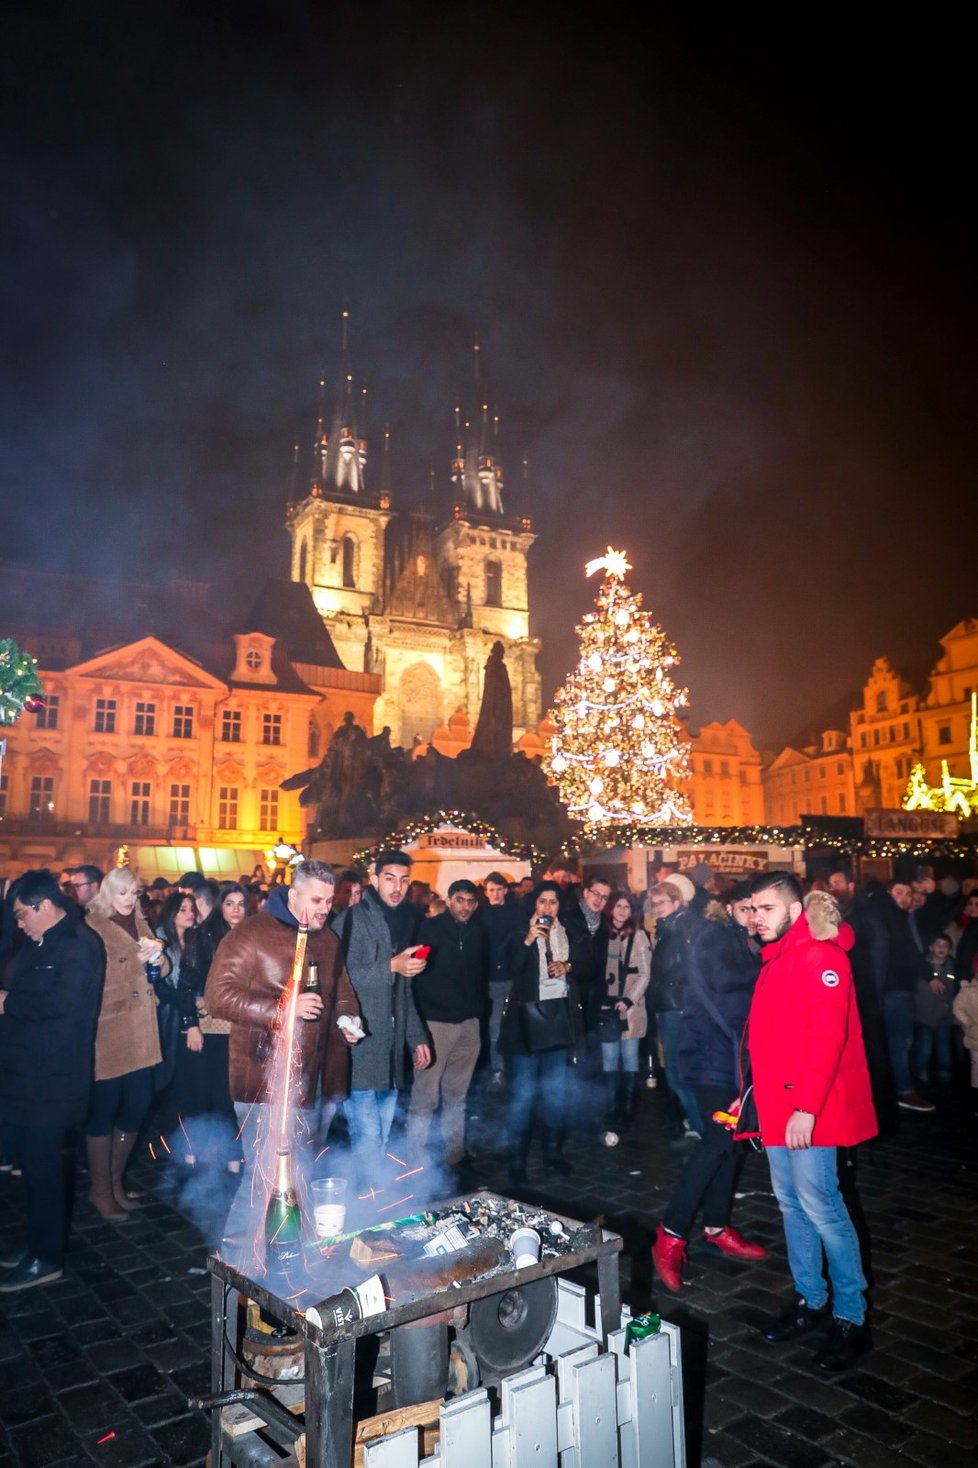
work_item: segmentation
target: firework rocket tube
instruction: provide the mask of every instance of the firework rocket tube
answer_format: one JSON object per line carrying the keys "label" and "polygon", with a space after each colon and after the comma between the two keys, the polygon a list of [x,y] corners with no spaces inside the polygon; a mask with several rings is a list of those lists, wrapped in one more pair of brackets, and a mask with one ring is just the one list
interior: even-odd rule
{"label": "firework rocket tube", "polygon": [[[297,1000],[301,987],[308,936],[308,915],[304,908],[300,918],[292,966],[291,977],[286,999],[287,1019],[286,1027],[289,1040],[290,1050],[295,1031],[295,1025]],[[279,1134],[279,1149],[288,1149],[288,1115],[289,1085],[284,1086],[282,1111]]]}

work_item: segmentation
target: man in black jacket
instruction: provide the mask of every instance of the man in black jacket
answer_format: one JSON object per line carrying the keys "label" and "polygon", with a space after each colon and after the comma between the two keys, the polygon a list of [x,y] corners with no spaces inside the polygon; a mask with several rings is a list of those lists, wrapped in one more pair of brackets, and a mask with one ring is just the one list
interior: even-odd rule
{"label": "man in black jacket", "polygon": [[11,963],[6,989],[0,989],[0,1118],[5,1150],[22,1169],[27,1197],[27,1237],[25,1247],[3,1261],[0,1294],[11,1293],[58,1279],[62,1276],[66,1237],[66,1208],[62,1149],[67,1128],[85,1119],[93,1078],[95,1036],[104,974],[105,954],[98,936],[83,924],[81,910],[62,893],[55,875],[45,870],[28,871],[14,883],[8,896],[15,920],[27,939]]}
{"label": "man in black jacket", "polygon": [[412,980],[414,1000],[432,1038],[433,1059],[430,1068],[415,1073],[407,1122],[406,1141],[411,1160],[420,1161],[425,1154],[432,1117],[441,1099],[441,1124],[445,1163],[455,1169],[465,1160],[465,1102],[481,1046],[480,1022],[488,1008],[488,940],[485,928],[474,917],[478,904],[478,890],[469,879],[460,879],[449,885],[447,910],[434,918],[425,919],[418,934],[420,944],[431,947],[424,971]]}
{"label": "man in black jacket", "polygon": [[915,941],[909,919],[913,891],[909,883],[894,880],[889,883],[886,892],[866,903],[864,925],[868,942],[869,956],[877,991],[881,995],[887,1047],[893,1084],[899,1108],[915,1112],[932,1112],[936,1107],[916,1093],[910,1067],[910,1055],[913,1037],[915,995],[918,978],[927,976],[926,962]]}

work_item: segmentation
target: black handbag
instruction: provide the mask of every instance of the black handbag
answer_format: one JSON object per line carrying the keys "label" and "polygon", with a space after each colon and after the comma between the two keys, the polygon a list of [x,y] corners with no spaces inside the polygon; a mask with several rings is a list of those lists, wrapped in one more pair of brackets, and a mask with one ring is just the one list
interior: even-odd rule
{"label": "black handbag", "polygon": [[533,1001],[521,1001],[519,1005],[519,1021],[522,1040],[527,1051],[532,1054],[572,1046],[575,1041],[574,1027],[569,1000],[565,997]]}

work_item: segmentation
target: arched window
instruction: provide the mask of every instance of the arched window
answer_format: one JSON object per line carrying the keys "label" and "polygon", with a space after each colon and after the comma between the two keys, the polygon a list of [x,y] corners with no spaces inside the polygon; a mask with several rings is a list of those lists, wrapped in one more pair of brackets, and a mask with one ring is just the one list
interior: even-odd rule
{"label": "arched window", "polygon": [[307,757],[311,759],[318,759],[320,747],[319,740],[319,731],[315,719],[310,716],[308,727],[307,752]]}
{"label": "arched window", "polygon": [[308,562],[308,546],[307,541],[303,539],[300,546],[298,582],[302,584],[306,583]]}
{"label": "arched window", "polygon": [[502,566],[498,560],[491,559],[486,561],[485,572],[486,587],[485,600],[485,605],[492,607],[502,607]]}
{"label": "arched window", "polygon": [[352,535],[344,535],[342,542],[342,585],[346,588],[354,588],[356,584],[355,577],[355,565],[356,543]]}

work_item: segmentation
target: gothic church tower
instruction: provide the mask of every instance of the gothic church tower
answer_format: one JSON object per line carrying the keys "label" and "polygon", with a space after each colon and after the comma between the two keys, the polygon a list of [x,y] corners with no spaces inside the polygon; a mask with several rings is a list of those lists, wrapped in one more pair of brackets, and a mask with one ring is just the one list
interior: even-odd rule
{"label": "gothic church tower", "polygon": [[542,715],[540,681],[535,662],[540,643],[529,635],[527,555],[535,539],[529,518],[506,516],[503,507],[503,475],[495,451],[498,423],[483,400],[471,416],[457,409],[450,485],[436,511],[393,512],[386,447],[380,492],[367,489],[366,393],[356,394],[346,360],[345,313],[343,379],[327,434],[325,397],[321,406],[308,491],[300,501],[291,495],[287,523],[292,542],[291,579],[307,584],[347,670],[380,673],[384,688],[374,713],[377,727],[390,726],[392,742],[409,747],[462,710],[474,728],[481,700],[485,664],[495,640],[502,641],[513,693],[515,739],[538,724]]}

